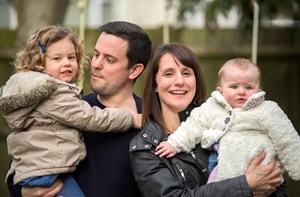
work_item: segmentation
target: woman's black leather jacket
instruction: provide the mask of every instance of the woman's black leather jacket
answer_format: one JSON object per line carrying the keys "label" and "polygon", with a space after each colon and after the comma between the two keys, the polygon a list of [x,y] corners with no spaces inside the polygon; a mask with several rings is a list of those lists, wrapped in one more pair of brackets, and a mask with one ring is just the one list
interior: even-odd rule
{"label": "woman's black leather jacket", "polygon": [[143,196],[150,197],[156,197],[165,196],[174,197],[185,196],[194,197],[205,196],[209,197],[216,196],[224,197],[225,196],[235,197],[251,196],[245,176],[242,176],[235,178],[210,184],[206,184],[208,176],[207,165],[208,167],[208,158],[209,152],[203,149],[198,145],[190,154],[184,153],[180,153],[171,159],[161,158],[155,155],[155,148],[160,142],[166,140],[166,137],[160,127],[152,121],[148,121],[143,130],[138,135],[134,137],[130,144],[130,160],[133,173],[139,188]]}

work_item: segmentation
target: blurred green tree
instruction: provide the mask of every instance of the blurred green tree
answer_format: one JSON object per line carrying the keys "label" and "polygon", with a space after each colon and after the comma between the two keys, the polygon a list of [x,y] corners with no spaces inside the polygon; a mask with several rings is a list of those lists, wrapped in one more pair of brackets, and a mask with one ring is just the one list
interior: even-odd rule
{"label": "blurred green tree", "polygon": [[[177,18],[179,22],[184,25],[184,23],[186,20],[187,13],[193,13],[197,12],[202,8],[205,15],[206,23],[206,27],[211,28],[217,28],[217,24],[216,19],[218,14],[222,14],[226,17],[228,13],[233,7],[237,8],[239,16],[239,25],[242,27],[251,27],[253,18],[253,5],[252,0],[188,0],[168,0],[168,4],[166,5],[170,8],[175,6],[178,11]],[[279,16],[291,19],[299,23],[300,17],[300,0],[258,0],[257,2],[260,8],[260,19],[264,19],[269,20],[273,19]]]}

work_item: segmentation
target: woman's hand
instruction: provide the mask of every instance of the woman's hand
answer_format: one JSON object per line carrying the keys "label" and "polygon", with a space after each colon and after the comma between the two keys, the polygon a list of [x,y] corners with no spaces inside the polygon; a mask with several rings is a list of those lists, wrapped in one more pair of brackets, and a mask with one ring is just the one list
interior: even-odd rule
{"label": "woman's hand", "polygon": [[251,162],[247,170],[246,171],[246,177],[250,190],[253,194],[255,196],[268,196],[273,192],[275,191],[276,187],[277,186],[282,183],[281,170],[279,167],[276,167],[276,160],[273,160],[270,164],[266,165],[261,165],[261,163],[264,159],[267,153],[263,152],[256,158]]}
{"label": "woman's hand", "polygon": [[166,158],[170,158],[176,155],[177,153],[176,149],[171,145],[168,142],[164,141],[162,142],[157,146],[156,150],[155,155],[159,155],[159,157],[163,157],[165,156]]}
{"label": "woman's hand", "polygon": [[57,179],[51,186],[47,187],[27,187],[23,186],[21,190],[22,194],[23,197],[52,197],[56,195],[63,187],[63,184],[61,180]]}

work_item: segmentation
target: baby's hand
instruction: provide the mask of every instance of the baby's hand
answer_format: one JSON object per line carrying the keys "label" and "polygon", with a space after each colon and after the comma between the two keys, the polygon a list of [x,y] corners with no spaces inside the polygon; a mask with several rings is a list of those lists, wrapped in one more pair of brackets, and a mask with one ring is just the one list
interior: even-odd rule
{"label": "baby's hand", "polygon": [[170,158],[176,155],[177,153],[176,149],[167,142],[165,141],[163,142],[162,142],[157,146],[156,150],[155,155],[159,155],[159,157],[163,157],[165,156],[166,158]]}

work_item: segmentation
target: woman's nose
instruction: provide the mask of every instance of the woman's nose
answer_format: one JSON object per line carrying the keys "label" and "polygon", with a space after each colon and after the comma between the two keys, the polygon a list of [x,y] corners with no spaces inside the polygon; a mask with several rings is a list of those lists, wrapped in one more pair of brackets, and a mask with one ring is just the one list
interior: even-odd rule
{"label": "woman's nose", "polygon": [[177,74],[176,77],[175,82],[177,85],[181,85],[184,84],[184,79],[182,75],[181,74]]}

